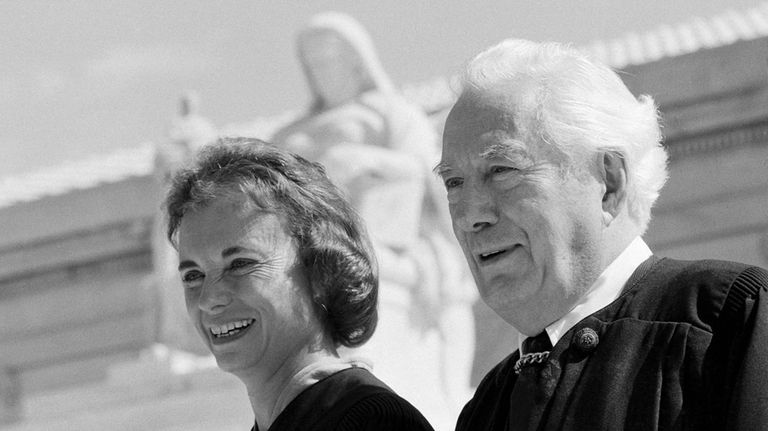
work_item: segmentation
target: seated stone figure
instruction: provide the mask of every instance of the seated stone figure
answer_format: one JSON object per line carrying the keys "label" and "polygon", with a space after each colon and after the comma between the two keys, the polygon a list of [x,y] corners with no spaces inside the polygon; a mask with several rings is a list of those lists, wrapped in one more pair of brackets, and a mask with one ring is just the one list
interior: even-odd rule
{"label": "seated stone figure", "polygon": [[[201,354],[209,354],[190,326],[183,302],[183,288],[177,272],[178,260],[175,251],[165,237],[165,224],[163,215],[159,210],[154,221],[152,238],[153,262],[154,271],[150,282],[153,290],[158,298],[158,311],[155,326],[155,341],[175,350],[181,350]],[[168,187],[171,177],[193,158],[194,154],[206,144],[215,140],[217,133],[212,123],[198,113],[199,97],[195,92],[188,92],[180,99],[180,111],[170,127],[168,138],[158,143],[155,148],[155,175],[158,193],[156,197],[158,210],[164,197],[163,192]]]}
{"label": "seated stone figure", "polygon": [[366,222],[376,249],[380,267],[380,328],[361,354],[372,361],[377,373],[410,400],[440,429],[442,423],[449,424],[457,414],[459,406],[468,396],[468,376],[472,351],[472,319],[470,305],[475,296],[451,232],[444,192],[431,170],[439,158],[439,150],[434,129],[422,110],[408,102],[398,94],[381,66],[370,38],[360,24],[347,15],[326,13],[314,17],[298,36],[298,52],[314,100],[307,113],[278,131],[271,140],[277,145],[325,165],[331,179],[341,187]]}

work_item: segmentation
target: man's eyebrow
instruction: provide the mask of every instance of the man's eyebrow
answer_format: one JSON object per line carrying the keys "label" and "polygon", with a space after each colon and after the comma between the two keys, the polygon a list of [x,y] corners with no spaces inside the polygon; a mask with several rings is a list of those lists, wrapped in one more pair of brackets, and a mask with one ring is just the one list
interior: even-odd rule
{"label": "man's eyebrow", "polygon": [[523,143],[515,140],[511,140],[503,143],[495,143],[488,146],[480,155],[480,157],[486,160],[502,158],[503,159],[507,159],[513,161],[517,161],[522,157],[526,159],[530,158]]}
{"label": "man's eyebrow", "polygon": [[194,262],[189,260],[186,260],[179,263],[178,270],[180,271],[191,267],[195,267],[198,265]]}
{"label": "man's eyebrow", "polygon": [[433,173],[438,176],[442,176],[445,172],[451,169],[451,166],[446,162],[440,161],[432,170]]}

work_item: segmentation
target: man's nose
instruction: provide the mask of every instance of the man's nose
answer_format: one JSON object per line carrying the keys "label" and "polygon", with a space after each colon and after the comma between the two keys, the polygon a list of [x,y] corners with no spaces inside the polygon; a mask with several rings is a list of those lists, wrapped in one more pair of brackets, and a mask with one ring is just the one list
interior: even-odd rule
{"label": "man's nose", "polygon": [[498,220],[498,213],[495,199],[489,191],[484,187],[467,187],[457,202],[450,205],[452,219],[455,225],[463,231],[468,232],[476,232],[481,230],[485,227],[495,224]]}
{"label": "man's nose", "polygon": [[206,280],[201,290],[198,305],[201,310],[211,314],[216,314],[226,308],[232,301],[232,296],[228,284],[222,280]]}

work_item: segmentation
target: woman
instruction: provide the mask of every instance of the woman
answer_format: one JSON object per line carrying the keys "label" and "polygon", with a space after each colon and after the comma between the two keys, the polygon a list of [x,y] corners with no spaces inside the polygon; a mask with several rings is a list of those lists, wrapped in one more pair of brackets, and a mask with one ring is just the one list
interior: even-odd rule
{"label": "woman", "polygon": [[285,153],[254,139],[226,139],[202,151],[195,165],[176,174],[167,198],[168,236],[179,252],[179,272],[184,285],[187,310],[196,329],[222,369],[237,376],[247,388],[255,418],[254,430],[432,430],[420,413],[359,364],[342,360],[337,353],[338,346],[359,346],[372,336],[377,322],[377,278],[375,262],[367,238],[352,209],[326,177],[323,168],[300,157]]}

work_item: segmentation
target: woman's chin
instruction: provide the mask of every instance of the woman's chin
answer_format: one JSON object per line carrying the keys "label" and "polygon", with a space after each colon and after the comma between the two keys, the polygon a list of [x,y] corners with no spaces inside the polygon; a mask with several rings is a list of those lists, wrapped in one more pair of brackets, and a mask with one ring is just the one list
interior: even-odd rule
{"label": "woman's chin", "polygon": [[219,351],[213,352],[218,368],[228,373],[239,374],[251,366],[252,358],[248,358],[244,352],[236,351],[225,352]]}

